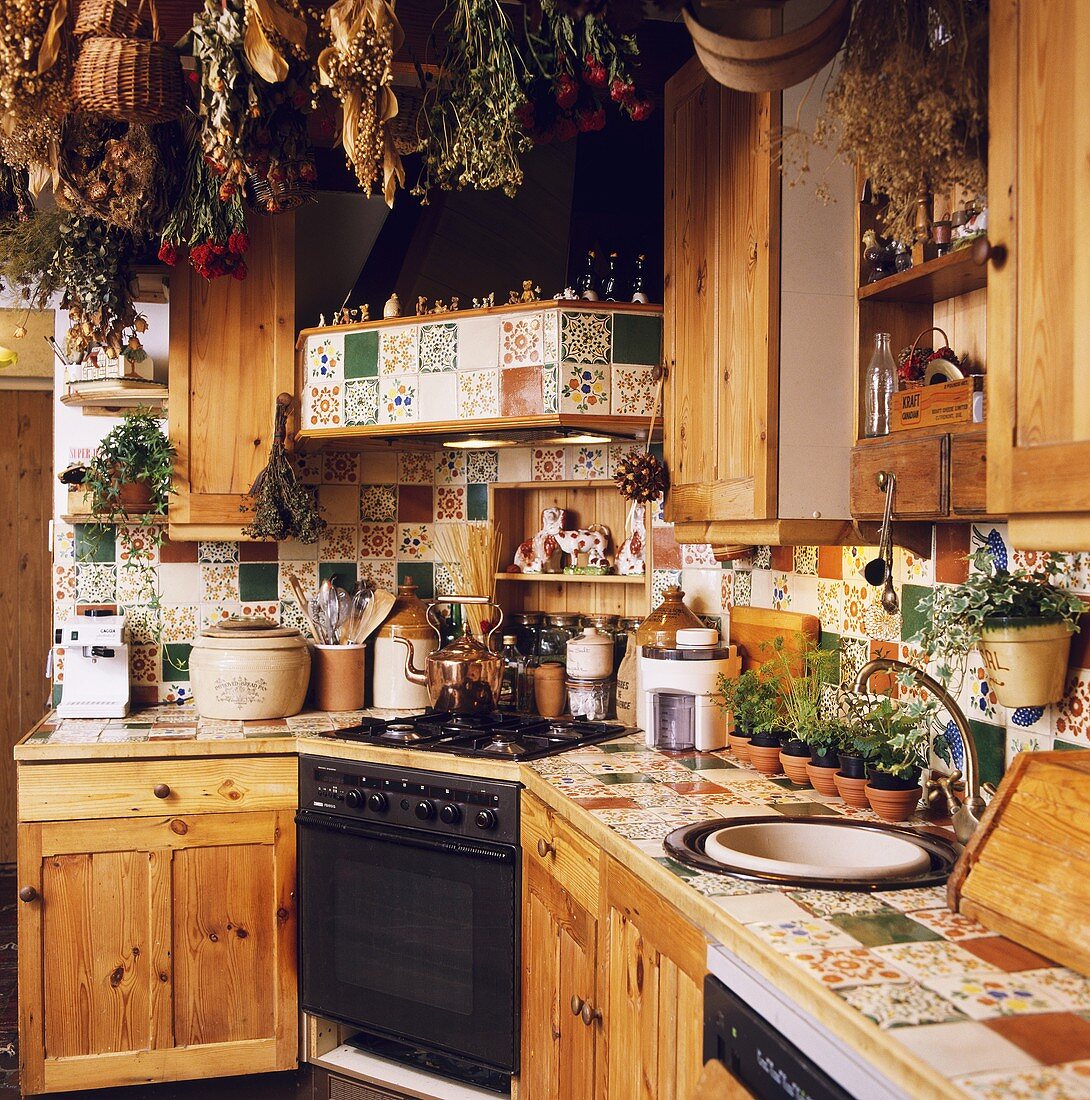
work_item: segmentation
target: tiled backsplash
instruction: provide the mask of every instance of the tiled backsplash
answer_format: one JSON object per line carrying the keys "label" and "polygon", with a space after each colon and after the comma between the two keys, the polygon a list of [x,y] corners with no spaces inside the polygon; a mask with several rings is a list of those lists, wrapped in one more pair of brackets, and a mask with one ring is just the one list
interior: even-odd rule
{"label": "tiled backsplash", "polygon": [[[197,630],[235,613],[262,614],[305,628],[287,579],[295,575],[307,590],[334,572],[347,582],[365,576],[390,589],[400,577],[412,577],[424,597],[450,590],[449,579],[431,549],[434,525],[488,519],[488,483],[606,479],[631,444],[372,454],[329,452],[302,459],[302,480],[316,486],[329,527],[318,544],[164,543],[160,551],[145,550],[157,564],[159,608],[134,582],[141,576],[125,566],[123,544],[111,531],[58,525],[54,571],[56,615],[61,619],[81,605],[118,603],[126,608],[134,640],[132,670],[133,687],[142,699],[177,700],[189,697],[188,654]],[[985,542],[1016,564],[1034,565],[1037,555],[1010,550],[1003,525],[944,525],[936,528],[934,554],[929,560],[896,548],[894,577],[904,613],[891,616],[880,607],[878,591],[865,583],[861,569],[875,551],[866,547],[756,547],[749,557],[720,566],[705,546],[678,546],[659,509],[653,517],[652,561],[655,598],[668,583],[681,582],[689,605],[700,614],[725,617],[733,606],[759,606],[819,615],[825,646],[838,648],[844,682],[871,656],[906,656],[906,641],[919,626],[915,603],[929,585],[959,581],[967,575],[969,550]],[[979,665],[972,667],[960,699],[977,735],[984,777],[997,780],[1005,761],[1022,748],[1090,747],[1090,636],[1074,641],[1070,696],[1054,708],[1008,710],[995,702]],[[1062,584],[1090,594],[1090,555],[1069,555]],[[533,532],[507,532],[506,562],[517,541]]]}

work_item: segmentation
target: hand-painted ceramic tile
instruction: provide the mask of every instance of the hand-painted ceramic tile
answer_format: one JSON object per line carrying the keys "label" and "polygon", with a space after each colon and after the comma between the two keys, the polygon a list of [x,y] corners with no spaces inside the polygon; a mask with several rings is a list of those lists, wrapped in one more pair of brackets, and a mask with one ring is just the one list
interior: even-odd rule
{"label": "hand-painted ceramic tile", "polygon": [[518,417],[542,415],[546,409],[543,394],[543,371],[540,366],[506,368],[499,372],[498,386],[499,414],[504,417]]}
{"label": "hand-painted ceramic tile", "polygon": [[565,476],[565,454],[563,448],[552,448],[538,447],[533,450],[531,460],[531,477],[533,481],[556,481],[563,480]]}
{"label": "hand-painted ceramic tile", "polygon": [[929,981],[934,978],[977,976],[986,976],[999,973],[998,968],[955,944],[935,940],[922,942],[897,943],[874,947],[875,952],[910,976],[918,980]]}
{"label": "hand-painted ceramic tile", "polygon": [[579,364],[563,364],[562,384],[560,396],[561,411],[585,414],[608,414],[610,410],[609,380],[606,368]]}
{"label": "hand-painted ceramic tile", "polygon": [[784,952],[859,947],[858,941],[821,917],[772,923],[756,923],[746,926],[762,939]]}
{"label": "hand-painted ceramic tile", "polygon": [[317,561],[279,561],[278,582],[279,587],[278,593],[281,600],[295,598],[291,582],[293,578],[298,582],[304,594],[308,596],[313,595],[317,592],[319,583],[319,574]]}
{"label": "hand-painted ceramic tile", "polygon": [[544,364],[543,319],[541,314],[505,318],[501,323],[500,340],[500,367],[536,366]]}
{"label": "hand-painted ceramic tile", "polygon": [[734,578],[733,606],[747,607],[751,605],[752,595],[752,575],[750,571],[735,571]]}
{"label": "hand-painted ceramic tile", "polygon": [[303,421],[308,428],[315,429],[340,427],[344,422],[345,413],[344,404],[344,383],[312,384],[307,386],[304,392]]}
{"label": "hand-painted ceramic tile", "polygon": [[546,310],[543,317],[543,347],[544,359],[546,363],[555,363],[559,361],[560,350],[559,337],[559,315],[557,310]]}
{"label": "hand-painted ceramic tile", "polygon": [[943,908],[918,911],[907,914],[915,921],[937,932],[946,940],[953,942],[990,936],[993,934],[981,924],[970,917]]}
{"label": "hand-painted ceramic tile", "polygon": [[364,522],[391,522],[396,520],[397,506],[397,496],[396,489],[390,485],[362,485],[360,499],[360,520]]}
{"label": "hand-painted ceramic tile", "polygon": [[467,481],[478,484],[495,482],[499,480],[499,456],[496,450],[466,451],[467,463]]}
{"label": "hand-painted ceramic tile", "polygon": [[457,405],[458,385],[455,373],[433,373],[421,375],[419,379],[419,418],[421,422],[437,422],[450,421],[457,418]]}
{"label": "hand-painted ceramic tile", "polygon": [[464,485],[467,480],[467,460],[465,451],[447,449],[437,453],[435,458],[434,475],[434,482],[435,486],[450,485]]}
{"label": "hand-painted ceramic tile", "polygon": [[366,523],[360,525],[359,534],[358,555],[360,559],[375,558],[393,558],[396,552],[397,544],[397,530],[394,523]]}
{"label": "hand-painted ceramic tile", "polygon": [[878,591],[861,579],[857,584],[844,580],[841,589],[842,611],[839,634],[860,638],[867,638],[867,613],[874,600],[874,593]]}
{"label": "hand-painted ceramic tile", "polygon": [[227,564],[201,564],[201,603],[219,603],[239,600],[239,566]]}
{"label": "hand-painted ceramic tile", "polygon": [[752,566],[753,569],[766,570],[772,568],[772,547],[764,545],[759,545],[754,548]]}
{"label": "hand-painted ceramic tile", "polygon": [[610,313],[574,312],[562,311],[560,321],[561,361],[588,364],[609,364],[612,360],[612,321]]}
{"label": "hand-painted ceramic tile", "polygon": [[721,605],[724,611],[728,611],[735,606],[735,596],[736,574],[733,570],[722,570],[720,580],[720,599]]}
{"label": "hand-painted ceramic tile", "polygon": [[972,1019],[986,1019],[1000,1016],[1056,1011],[1060,1006],[1053,999],[1037,988],[1029,977],[1032,971],[1012,974],[978,974],[927,978],[924,983]]}
{"label": "hand-painted ceramic tile", "polygon": [[881,896],[852,891],[812,890],[801,889],[792,892],[792,899],[818,917],[827,917],[837,915],[857,915],[891,912],[890,908]]}
{"label": "hand-painted ceramic tile", "polygon": [[328,525],[319,538],[319,561],[338,561],[355,560],[357,556],[357,527],[353,525]]}
{"label": "hand-painted ceramic tile", "polygon": [[78,602],[87,604],[112,603],[116,600],[117,582],[117,568],[116,564],[98,563],[76,563],[75,574],[76,598]]}
{"label": "hand-painted ceramic tile", "polygon": [[164,644],[179,643],[192,643],[198,634],[198,608],[192,605],[164,604],[161,609],[162,615],[161,637]]}
{"label": "hand-painted ceramic tile", "polygon": [[795,573],[806,575],[817,575],[818,569],[818,546],[795,546],[793,550],[793,564]]}
{"label": "hand-painted ceramic tile", "polygon": [[974,1100],[1086,1100],[1090,1095],[1090,1071],[1085,1062],[1073,1065],[1058,1065],[1012,1071],[985,1072],[951,1078],[953,1084]]}
{"label": "hand-painted ceramic tile", "polygon": [[1040,992],[1047,996],[1065,1010],[1083,1012],[1090,1012],[1090,979],[1074,972],[1065,967],[1051,967],[1022,972],[1022,977],[1032,981]]}
{"label": "hand-painted ceramic tile", "polygon": [[358,575],[360,579],[367,580],[377,588],[390,592],[396,592],[398,581],[396,560],[390,559],[361,559],[358,563]]}
{"label": "hand-painted ceramic tile", "polygon": [[376,378],[378,372],[379,344],[379,333],[374,330],[346,333],[344,337],[344,379]]}
{"label": "hand-painted ceramic tile", "polygon": [[130,680],[133,684],[150,685],[158,684],[159,678],[159,647],[155,645],[134,644],[130,646],[129,661]]}
{"label": "hand-painted ceramic tile", "polygon": [[223,564],[238,564],[240,559],[239,544],[235,542],[215,541],[202,541],[198,541],[198,562],[212,564],[218,563]]}
{"label": "hand-painted ceramic tile", "polygon": [[663,323],[661,314],[615,313],[613,317],[613,362],[639,364],[653,366],[662,361],[662,339]]}
{"label": "hand-painted ceramic tile", "polygon": [[598,446],[581,445],[573,449],[572,477],[577,480],[596,480],[608,478],[608,473],[606,451],[604,447]]}
{"label": "hand-painted ceramic tile", "polygon": [[434,518],[436,522],[466,521],[466,490],[464,486],[447,485],[436,488],[435,499]]}
{"label": "hand-painted ceramic tile", "polygon": [[125,606],[151,603],[158,595],[156,573],[134,566],[118,566],[116,570],[116,601]]}
{"label": "hand-painted ceramic tile", "polygon": [[281,601],[242,601],[240,607],[240,614],[246,618],[262,618],[279,625],[281,618]]}
{"label": "hand-painted ceramic tile", "polygon": [[654,569],[652,573],[652,597],[651,601],[652,607],[657,607],[662,601],[666,587],[680,584],[681,576],[680,570],[664,570]]}
{"label": "hand-painted ceramic tile", "polygon": [[496,316],[485,317],[465,318],[458,321],[458,370],[471,370],[491,368],[499,365],[500,323]]}
{"label": "hand-painted ceramic tile", "polygon": [[772,573],[772,606],[773,610],[783,611],[790,610],[791,604],[791,595],[789,573]]}
{"label": "hand-painted ceramic tile", "polygon": [[296,452],[291,456],[298,481],[302,484],[315,485],[321,483],[322,465],[321,452],[302,453]]}
{"label": "hand-painted ceramic tile", "polygon": [[383,378],[380,390],[379,423],[394,423],[415,422],[418,418],[418,375],[409,374]]}
{"label": "hand-painted ceramic tile", "polygon": [[54,535],[53,558],[55,564],[68,563],[74,563],[76,557],[75,550],[75,528],[58,520],[54,522]]}
{"label": "hand-painted ceramic tile", "polygon": [[792,955],[792,959],[808,971],[826,987],[836,989],[851,986],[868,985],[904,981],[904,975],[872,952],[864,948],[830,949],[798,951]]}
{"label": "hand-painted ceramic tile", "polygon": [[360,454],[351,452],[328,451],[323,453],[323,483],[330,484],[357,484],[360,479]]}
{"label": "hand-painted ceramic tile", "polygon": [[623,364],[614,364],[611,371],[612,383],[612,415],[650,416],[653,408],[656,389],[656,384],[653,379],[653,368],[642,366]]}
{"label": "hand-painted ceramic tile", "polygon": [[1055,709],[1053,728],[1055,736],[1065,741],[1077,743],[1083,745],[1090,743],[1090,670],[1070,670],[1066,686],[1066,694]]}
{"label": "hand-painted ceramic tile", "polygon": [[458,364],[458,324],[454,322],[440,322],[420,326],[419,335],[419,368],[421,373],[445,372],[457,370]]}
{"label": "hand-painted ceramic tile", "polygon": [[313,382],[341,381],[344,377],[344,337],[340,334],[327,333],[308,337],[306,355],[308,379]]}
{"label": "hand-painted ceramic tile", "polygon": [[379,382],[378,378],[365,378],[357,380],[350,380],[345,383],[344,411],[346,424],[350,426],[365,426],[378,424]]}
{"label": "hand-painted ceramic tile", "polygon": [[160,558],[159,537],[162,533],[160,527],[143,526],[136,524],[118,525],[116,530],[115,545],[116,564],[122,568],[128,565],[153,568],[159,564]]}
{"label": "hand-painted ceramic tile", "polygon": [[461,372],[458,377],[458,418],[463,419],[480,419],[499,417],[498,377],[499,372],[493,369]]}
{"label": "hand-painted ceramic tile", "polygon": [[379,364],[380,374],[386,376],[411,373],[418,371],[418,326],[411,326],[387,328],[380,331]]}
{"label": "hand-painted ceramic tile", "polygon": [[220,625],[230,619],[241,616],[241,602],[236,599],[232,601],[201,602],[200,607],[200,614],[201,628],[206,629]]}
{"label": "hand-painted ceramic tile", "polygon": [[552,363],[547,363],[542,370],[542,388],[544,413],[559,413],[560,391],[559,372],[560,368]]}
{"label": "hand-painted ceramic tile", "polygon": [[875,598],[870,600],[865,609],[864,616],[864,627],[867,637],[878,640],[894,642],[900,640],[902,631],[902,618],[899,612],[891,613],[885,610],[880,603],[880,598]]}
{"label": "hand-painted ceramic tile", "polygon": [[682,567],[687,568],[697,568],[721,570],[710,545],[706,544],[685,544],[680,547]]}
{"label": "hand-painted ceramic tile", "polygon": [[402,524],[398,526],[397,545],[397,557],[399,561],[433,561],[431,542],[430,524]]}
{"label": "hand-painted ceramic tile", "polygon": [[930,990],[914,984],[904,983],[885,983],[876,985],[860,985],[839,990],[839,995],[856,1009],[870,1018],[882,1029],[946,1022],[965,1018],[963,1014],[946,1000]]}
{"label": "hand-painted ceramic tile", "polygon": [[423,484],[432,485],[434,476],[434,458],[431,452],[410,452],[401,452],[398,456],[398,467],[397,479],[400,483]]}

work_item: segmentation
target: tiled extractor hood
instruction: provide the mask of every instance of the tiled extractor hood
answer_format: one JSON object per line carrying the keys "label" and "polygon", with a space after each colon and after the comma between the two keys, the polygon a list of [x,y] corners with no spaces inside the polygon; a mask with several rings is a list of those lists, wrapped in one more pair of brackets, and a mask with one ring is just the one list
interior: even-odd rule
{"label": "tiled extractor hood", "polygon": [[547,301],[494,308],[302,330],[297,346],[301,414],[298,437],[316,442],[381,440],[396,437],[444,439],[458,436],[526,440],[583,432],[636,439],[646,433],[656,391],[654,368],[661,362],[662,307],[631,304]]}

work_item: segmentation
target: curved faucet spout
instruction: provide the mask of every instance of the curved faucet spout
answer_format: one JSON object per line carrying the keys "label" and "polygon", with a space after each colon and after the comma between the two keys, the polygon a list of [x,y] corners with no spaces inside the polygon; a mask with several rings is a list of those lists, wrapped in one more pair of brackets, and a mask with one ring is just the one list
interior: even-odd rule
{"label": "curved faucet spout", "polygon": [[980,791],[979,766],[975,741],[968,720],[959,706],[939,682],[913,665],[895,659],[877,658],[864,665],[857,675],[854,690],[861,694],[866,692],[871,678],[881,672],[907,673],[917,685],[932,695],[949,715],[961,737],[964,749],[964,774],[966,789],[966,798],[959,806],[950,792],[948,779],[929,780],[927,785],[929,801],[938,796],[944,796],[951,811],[952,823],[958,840],[965,844],[978,825],[985,806]]}

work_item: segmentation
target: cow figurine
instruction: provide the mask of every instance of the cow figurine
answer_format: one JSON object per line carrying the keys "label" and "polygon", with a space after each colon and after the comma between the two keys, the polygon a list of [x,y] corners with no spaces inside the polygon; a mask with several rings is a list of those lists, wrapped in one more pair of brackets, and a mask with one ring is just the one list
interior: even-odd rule
{"label": "cow figurine", "polygon": [[645,506],[641,503],[635,503],[632,508],[630,521],[631,533],[619,549],[616,560],[616,571],[618,575],[642,576],[646,573],[645,554]]}
{"label": "cow figurine", "polygon": [[581,555],[587,555],[587,567],[596,570],[608,569],[609,562],[606,556],[612,535],[607,527],[596,524],[584,529],[563,530],[556,533],[555,540],[561,552],[570,556],[570,564],[572,568],[578,568]]}
{"label": "cow figurine", "polygon": [[514,556],[513,564],[521,573],[560,573],[560,549],[556,537],[566,525],[567,513],[563,508],[547,508],[542,511],[541,522],[541,529],[533,536],[520,544]]}

